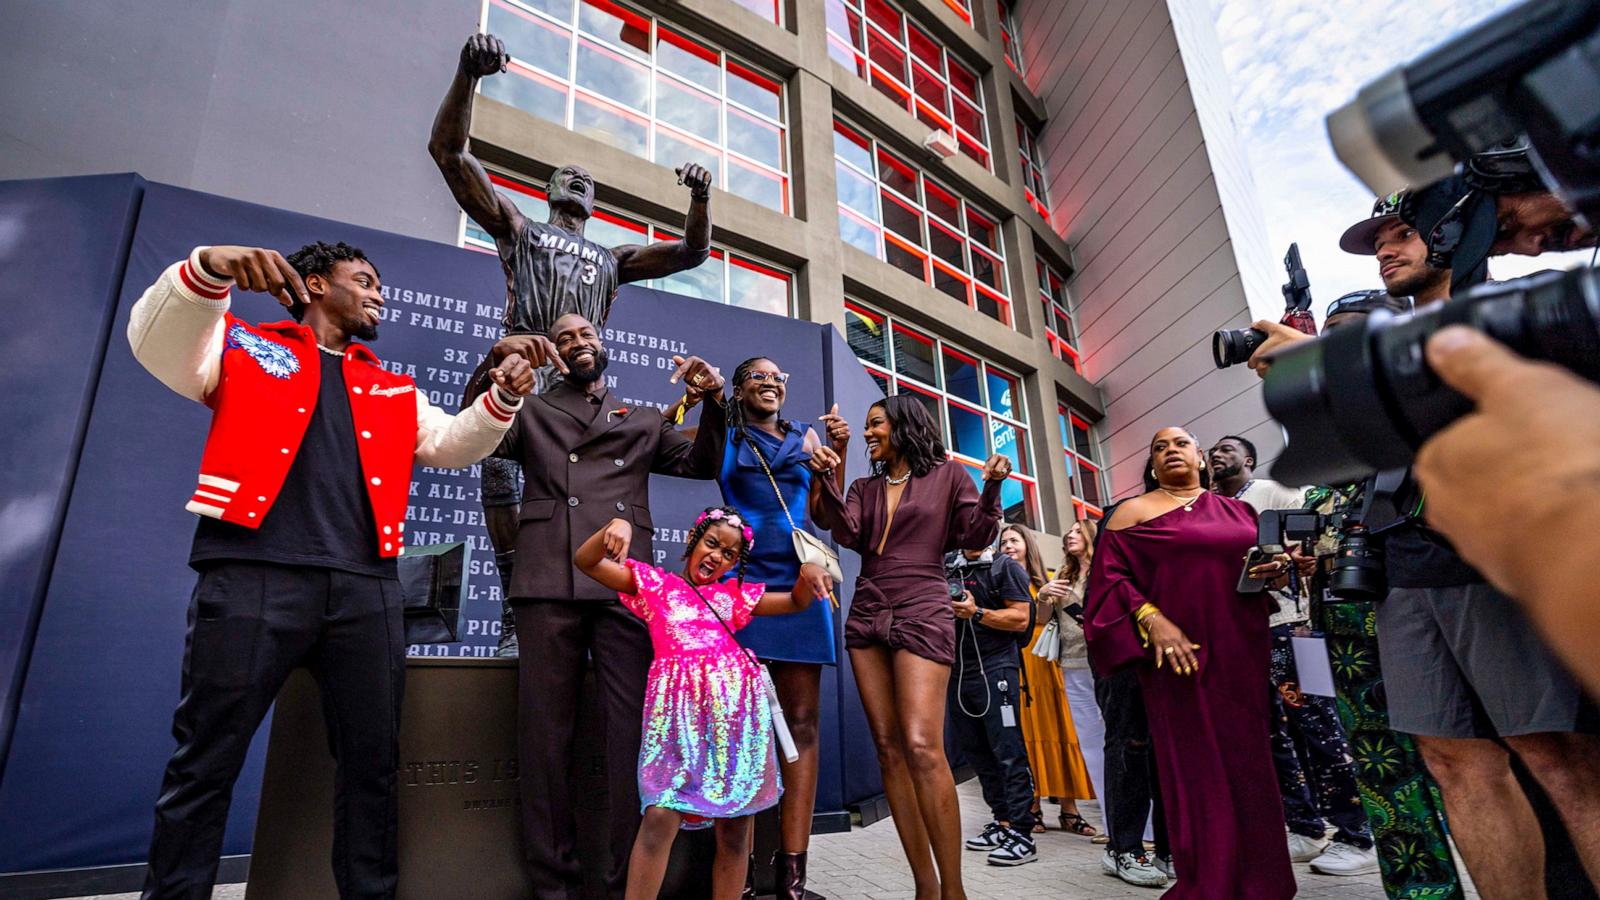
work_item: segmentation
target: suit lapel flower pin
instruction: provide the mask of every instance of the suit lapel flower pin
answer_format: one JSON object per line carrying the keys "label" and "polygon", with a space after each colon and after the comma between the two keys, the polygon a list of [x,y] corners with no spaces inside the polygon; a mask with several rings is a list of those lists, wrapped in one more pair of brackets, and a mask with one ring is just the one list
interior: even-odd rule
{"label": "suit lapel flower pin", "polygon": [[607,412],[607,422],[609,423],[615,418],[625,417],[631,410],[629,407],[620,407],[620,408]]}

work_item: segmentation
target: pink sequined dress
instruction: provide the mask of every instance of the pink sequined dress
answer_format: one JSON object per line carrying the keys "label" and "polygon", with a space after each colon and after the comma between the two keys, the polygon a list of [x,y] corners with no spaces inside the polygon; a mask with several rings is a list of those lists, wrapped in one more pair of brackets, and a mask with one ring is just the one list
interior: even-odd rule
{"label": "pink sequined dress", "polygon": [[[646,691],[638,780],[642,808],[658,806],[685,814],[685,828],[709,826],[709,819],[749,815],[777,804],[781,791],[770,715],[759,670],[682,577],[631,559],[625,563],[633,571],[639,592],[619,597],[624,605],[647,623],[655,654]],[[763,584],[726,582],[697,588],[734,632],[748,624],[765,588]]]}

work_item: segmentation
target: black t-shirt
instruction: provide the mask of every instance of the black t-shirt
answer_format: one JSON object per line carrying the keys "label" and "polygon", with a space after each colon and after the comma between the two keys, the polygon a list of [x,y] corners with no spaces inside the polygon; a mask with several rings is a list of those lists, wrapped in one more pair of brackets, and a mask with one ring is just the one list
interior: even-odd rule
{"label": "black t-shirt", "polygon": [[190,559],[191,567],[202,568],[205,563],[223,560],[244,560],[339,569],[360,574],[397,577],[396,559],[379,557],[375,522],[358,455],[353,418],[344,382],[342,357],[320,352],[322,366],[318,399],[303,440],[281,490],[259,528],[254,530],[208,517],[199,518]]}
{"label": "black t-shirt", "polygon": [[1455,552],[1453,547],[1444,536],[1419,522],[1408,522],[1383,533],[1386,574],[1390,587],[1411,588],[1428,588],[1461,586],[1484,582],[1483,577]]}
{"label": "black t-shirt", "polygon": [[[974,676],[979,672],[980,658],[984,669],[992,672],[1000,668],[1018,668],[1021,663],[1016,633],[988,627],[971,619],[957,618],[958,672]],[[1032,602],[1027,574],[1020,564],[1008,557],[999,556],[996,564],[982,561],[970,562],[962,571],[963,583],[980,609],[991,610],[1005,609],[1008,602]]]}

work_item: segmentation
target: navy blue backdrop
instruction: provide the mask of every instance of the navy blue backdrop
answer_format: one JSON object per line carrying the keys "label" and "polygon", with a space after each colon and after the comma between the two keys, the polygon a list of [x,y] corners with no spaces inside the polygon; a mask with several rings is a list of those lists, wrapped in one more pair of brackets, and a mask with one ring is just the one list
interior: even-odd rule
{"label": "navy blue backdrop", "polygon": [[[362,245],[381,271],[387,297],[377,354],[413,377],[434,403],[454,408],[467,376],[496,337],[505,284],[496,259],[489,255],[166,186],[127,175],[0,184],[0,262],[9,276],[0,294],[26,326],[6,334],[0,382],[22,427],[0,438],[10,465],[0,481],[0,739],[0,873],[141,862],[161,771],[172,746],[170,714],[177,697],[185,612],[194,577],[185,564],[195,518],[184,511],[208,423],[209,411],[166,390],[133,361],[124,336],[129,307],[164,268],[201,243],[238,243],[290,250],[314,238]],[[666,405],[682,388],[668,384],[671,354],[687,349],[728,370],[748,354],[771,353],[793,374],[786,413],[812,419],[834,402],[856,424],[880,392],[832,328],[627,286],[606,329],[614,392],[636,403]],[[466,639],[460,644],[412,648],[415,654],[489,655],[498,631],[498,587],[477,501],[478,471],[417,469],[406,531],[415,544],[468,539],[475,547]],[[825,674],[822,716],[823,761],[817,808],[831,811],[882,791],[848,664]],[[656,478],[652,487],[661,553],[669,552],[699,507],[718,500],[715,484]],[[259,791],[263,727],[236,790],[224,852],[248,853]],[[281,309],[264,295],[235,294],[235,312],[254,321],[280,318]],[[851,476],[864,467],[853,453]]]}

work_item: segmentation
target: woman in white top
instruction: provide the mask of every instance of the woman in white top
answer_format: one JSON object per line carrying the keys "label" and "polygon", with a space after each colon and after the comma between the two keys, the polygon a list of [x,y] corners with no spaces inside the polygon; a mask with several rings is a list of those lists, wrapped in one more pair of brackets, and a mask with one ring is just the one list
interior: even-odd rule
{"label": "woman in white top", "polygon": [[1057,661],[1061,669],[1073,725],[1077,733],[1078,744],[1095,790],[1104,811],[1104,725],[1096,699],[1081,621],[1084,597],[1097,527],[1093,520],[1081,519],[1071,527],[1063,539],[1064,563],[1055,574],[1055,578],[1039,589],[1039,599],[1051,605],[1059,638]]}

